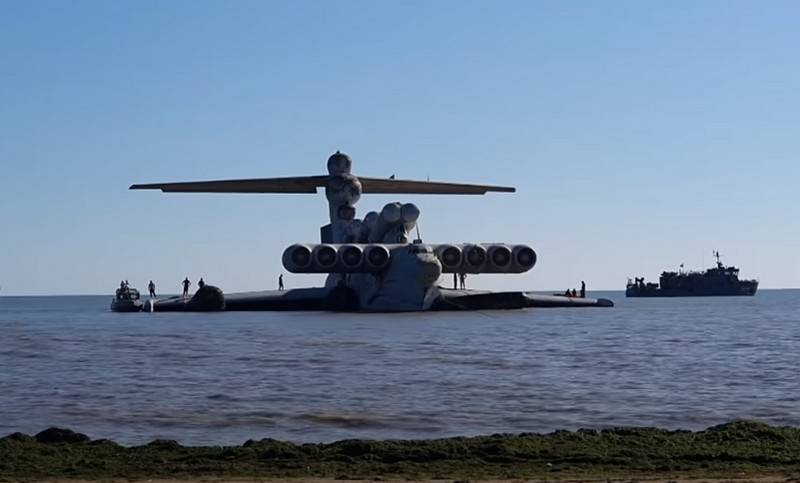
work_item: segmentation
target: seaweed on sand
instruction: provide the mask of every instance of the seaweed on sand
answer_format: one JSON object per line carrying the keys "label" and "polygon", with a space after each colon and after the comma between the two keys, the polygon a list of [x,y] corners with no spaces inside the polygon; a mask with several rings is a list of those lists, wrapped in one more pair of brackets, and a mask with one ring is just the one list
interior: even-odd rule
{"label": "seaweed on sand", "polygon": [[297,444],[269,439],[247,442],[240,446],[185,447],[174,441],[158,440],[143,446],[125,447],[108,440],[94,440],[69,430],[52,428],[33,437],[16,433],[0,439],[0,478],[131,478],[216,476],[221,477],[305,477],[374,478],[378,477],[471,479],[480,478],[548,478],[560,476],[675,475],[726,477],[734,475],[796,473],[800,470],[800,428],[776,427],[754,422],[738,421],[696,432],[663,430],[654,428],[619,428],[600,430],[557,431],[549,434],[510,434],[425,440],[345,440],[327,444]]}

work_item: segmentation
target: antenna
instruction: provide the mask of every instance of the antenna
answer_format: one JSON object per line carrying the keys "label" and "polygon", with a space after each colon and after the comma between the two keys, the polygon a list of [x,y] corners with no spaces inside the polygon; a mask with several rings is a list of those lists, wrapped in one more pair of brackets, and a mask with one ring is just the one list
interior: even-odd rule
{"label": "antenna", "polygon": [[421,244],[422,242],[422,240],[420,234],[419,226],[419,222],[417,220],[416,226],[415,226],[417,234],[417,238],[412,242],[415,244]]}

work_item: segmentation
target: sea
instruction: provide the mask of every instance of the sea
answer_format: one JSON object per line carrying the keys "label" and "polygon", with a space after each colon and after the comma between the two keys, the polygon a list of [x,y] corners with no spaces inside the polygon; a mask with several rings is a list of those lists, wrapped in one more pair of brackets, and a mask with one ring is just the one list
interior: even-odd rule
{"label": "sea", "polygon": [[0,435],[18,431],[33,434],[52,426],[65,427],[99,438],[108,438],[127,445],[140,445],[155,439],[171,439],[187,445],[233,445],[251,439],[272,438],[297,442],[327,442],[351,438],[415,439],[500,433],[543,432],[565,429],[641,426],[696,430],[738,419],[751,419],[777,425],[800,425],[800,290],[762,290],[754,297],[626,299],[621,292],[591,293],[614,300],[615,308],[560,308],[453,313],[345,314],[311,312],[163,313],[116,314],[109,311],[110,296],[0,297]]}

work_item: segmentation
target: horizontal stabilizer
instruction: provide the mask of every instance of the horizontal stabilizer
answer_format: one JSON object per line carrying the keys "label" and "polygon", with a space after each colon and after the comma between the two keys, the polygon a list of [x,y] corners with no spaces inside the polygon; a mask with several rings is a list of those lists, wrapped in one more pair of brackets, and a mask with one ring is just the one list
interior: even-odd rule
{"label": "horizontal stabilizer", "polygon": [[[129,188],[134,190],[147,189],[157,189],[167,193],[316,193],[318,187],[324,187],[330,177],[326,175],[318,176],[227,180],[142,184],[134,184]],[[388,178],[378,178],[358,177],[362,187],[362,192],[366,194],[433,194],[456,195],[480,195],[490,192],[515,192],[515,188],[499,186],[408,180],[399,180]]]}
{"label": "horizontal stabilizer", "polygon": [[329,177],[325,175],[320,176],[296,177],[249,179],[170,183],[136,184],[132,185],[129,189],[157,189],[167,193],[254,193],[316,193],[318,187],[324,187]]}
{"label": "horizontal stabilizer", "polygon": [[375,178],[359,177],[362,187],[362,193],[385,194],[395,193],[410,194],[444,194],[455,195],[462,194],[467,195],[469,194],[480,195],[490,192],[515,192],[515,188],[511,187],[454,183],[407,180],[399,180],[388,178]]}

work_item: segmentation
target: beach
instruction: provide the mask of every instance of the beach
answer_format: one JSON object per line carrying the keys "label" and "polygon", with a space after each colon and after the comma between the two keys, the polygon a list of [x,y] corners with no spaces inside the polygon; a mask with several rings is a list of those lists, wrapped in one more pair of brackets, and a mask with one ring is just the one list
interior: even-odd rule
{"label": "beach", "polygon": [[338,480],[522,480],[673,479],[787,478],[800,473],[800,428],[777,427],[755,422],[737,421],[696,432],[663,430],[652,428],[619,428],[603,430],[558,431],[546,434],[500,434],[467,438],[452,438],[425,440],[344,440],[326,444],[297,444],[269,439],[250,440],[239,446],[215,446],[189,447],[170,440],[157,440],[141,446],[126,447],[109,440],[91,440],[88,436],[65,429],[51,428],[34,436],[16,433],[0,439],[0,477],[9,480],[106,480],[123,478],[127,480],[180,480],[206,478],[216,481],[271,479]]}
{"label": "beach", "polygon": [[[661,477],[595,478],[572,478],[520,479],[495,479],[460,481],[456,480],[452,483],[465,483],[481,481],[487,483],[509,483],[524,482],[540,483],[556,481],[564,483],[607,483],[612,482],[631,483],[771,483],[792,482],[797,480],[794,476],[758,475],[746,477],[713,478]],[[151,479],[135,480],[123,478],[102,480],[111,483],[175,483],[189,481],[193,481],[213,483],[329,483],[340,482],[340,479],[326,478],[253,478],[245,479],[202,477],[187,479]],[[404,482],[413,481],[421,483],[442,483],[443,479],[422,479],[418,480],[398,479],[382,479],[360,480],[347,480],[352,483],[372,483],[376,481],[393,482]],[[39,482],[44,483],[90,483],[98,480],[62,479],[44,479]]]}

